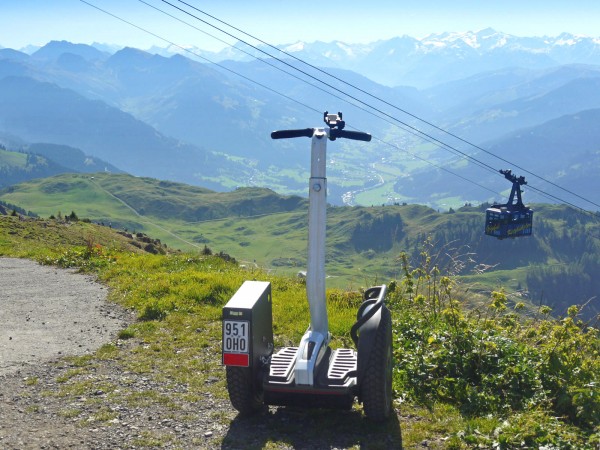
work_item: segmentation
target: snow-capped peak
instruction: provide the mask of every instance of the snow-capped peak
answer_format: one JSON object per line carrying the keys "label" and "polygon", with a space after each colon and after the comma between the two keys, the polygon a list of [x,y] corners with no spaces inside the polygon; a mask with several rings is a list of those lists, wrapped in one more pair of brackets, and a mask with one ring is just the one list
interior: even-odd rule
{"label": "snow-capped peak", "polygon": [[306,46],[306,43],[302,41],[298,41],[295,43],[287,45],[282,48],[284,51],[292,53],[293,52],[300,52],[304,50]]}

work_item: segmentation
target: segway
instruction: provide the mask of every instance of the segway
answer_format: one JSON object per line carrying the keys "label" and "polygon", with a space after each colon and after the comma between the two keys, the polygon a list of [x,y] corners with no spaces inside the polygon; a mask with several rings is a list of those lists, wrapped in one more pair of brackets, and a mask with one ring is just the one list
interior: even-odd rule
{"label": "segway", "polygon": [[356,397],[362,404],[366,417],[375,421],[382,421],[388,418],[392,410],[392,335],[391,314],[385,304],[386,285],[371,287],[365,291],[363,302],[357,312],[357,320],[349,332],[357,349],[342,348],[333,350],[329,347],[331,335],[328,329],[325,282],[326,195],[326,141],[344,138],[369,142],[372,137],[367,133],[344,130],[345,123],[341,114],[324,113],[325,127],[275,131],[270,135],[274,139],[311,137],[311,174],[309,184],[309,219],[306,288],[310,314],[310,325],[297,347],[285,347],[275,351],[273,342],[271,286],[269,282],[245,281],[223,308],[222,362],[226,366],[227,386],[231,403],[236,410],[245,415],[261,410],[265,405],[294,406],[351,409]]}

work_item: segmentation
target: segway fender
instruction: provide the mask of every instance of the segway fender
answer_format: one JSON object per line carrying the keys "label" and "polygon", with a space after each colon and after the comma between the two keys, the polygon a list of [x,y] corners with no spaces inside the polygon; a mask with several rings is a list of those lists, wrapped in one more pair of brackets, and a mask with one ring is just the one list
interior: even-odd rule
{"label": "segway fender", "polygon": [[[369,360],[368,356],[373,350],[377,331],[381,322],[382,312],[381,306],[376,313],[364,324],[359,329],[359,336],[357,352],[357,359],[358,383],[360,383],[365,372],[368,368],[367,365]],[[382,307],[386,307],[383,304]]]}
{"label": "segway fender", "polygon": [[387,289],[385,285],[380,286],[368,289],[365,293],[365,300],[361,305],[357,313],[357,321],[353,326],[351,330],[351,336],[357,348],[357,379],[359,386],[367,368],[369,356],[373,350],[375,343],[377,331],[381,324],[383,308],[386,308],[384,302]]}

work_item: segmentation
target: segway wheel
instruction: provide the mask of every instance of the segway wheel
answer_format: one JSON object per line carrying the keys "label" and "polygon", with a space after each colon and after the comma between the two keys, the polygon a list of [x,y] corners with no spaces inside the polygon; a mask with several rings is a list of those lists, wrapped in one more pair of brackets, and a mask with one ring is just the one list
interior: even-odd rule
{"label": "segway wheel", "polygon": [[226,372],[227,386],[231,404],[241,415],[250,415],[258,411],[263,408],[262,392],[257,389],[255,385],[251,368],[231,366],[226,366]]}
{"label": "segway wheel", "polygon": [[392,410],[392,371],[393,367],[392,356],[392,330],[391,315],[388,309],[384,306],[382,310],[382,315],[380,324],[377,330],[372,352],[370,353],[368,365],[360,387],[361,393],[361,397],[365,414],[371,420],[377,422],[385,421],[389,417]]}

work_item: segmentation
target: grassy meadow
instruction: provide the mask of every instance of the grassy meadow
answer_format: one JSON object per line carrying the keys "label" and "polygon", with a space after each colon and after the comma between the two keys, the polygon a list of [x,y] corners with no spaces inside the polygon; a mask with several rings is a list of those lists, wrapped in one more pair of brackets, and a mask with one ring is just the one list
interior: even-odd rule
{"label": "grassy meadow", "polygon": [[[551,318],[546,307],[527,317],[519,314],[524,304],[511,304],[501,290],[494,292],[479,309],[467,308],[455,293],[460,289],[457,280],[442,273],[425,251],[421,263],[413,267],[405,254],[400,257],[401,272],[395,280],[380,280],[389,284],[388,303],[393,315],[394,341],[394,405],[399,415],[385,425],[371,426],[361,417],[358,403],[351,421],[344,415],[314,411],[299,412],[299,420],[314,421],[317,417],[325,433],[355,433],[358,426],[372,442],[389,442],[390,436],[407,449],[417,448],[426,440],[432,448],[595,448],[600,442],[600,392],[598,388],[600,369],[600,339],[597,329],[580,321],[575,306],[562,321]],[[110,300],[136,311],[138,320],[120,333],[119,341],[102,346],[95,355],[71,359],[74,368],[59,381],[66,412],[76,420],[78,414],[67,406],[75,397],[85,397],[103,381],[95,370],[108,360],[115,361],[126,371],[141,373],[150,378],[187,386],[186,395],[173,391],[172,398],[145,398],[143,402],[199,402],[207,392],[219,398],[227,398],[223,368],[220,364],[220,310],[246,278],[272,282],[274,331],[277,347],[296,343],[309,323],[304,283],[295,277],[279,276],[205,252],[192,254],[163,248],[163,254],[148,254],[132,244],[131,238],[108,227],[85,223],[0,216],[0,256],[24,257],[93,274],[110,287]],[[334,346],[350,346],[349,330],[360,301],[360,290],[329,289],[327,293]],[[112,385],[102,386],[117,401],[141,401]],[[278,448],[286,443],[275,433],[265,441],[263,448]],[[93,426],[111,426],[109,414],[95,422]],[[229,418],[222,416],[214,418],[229,427]],[[349,444],[348,448],[360,448],[360,443]],[[125,347],[118,342],[134,343]]]}

